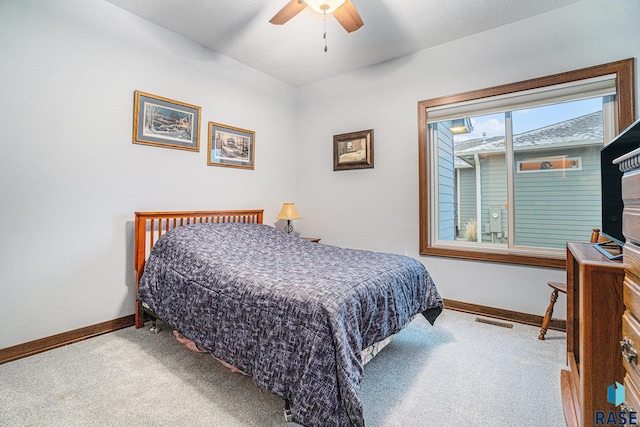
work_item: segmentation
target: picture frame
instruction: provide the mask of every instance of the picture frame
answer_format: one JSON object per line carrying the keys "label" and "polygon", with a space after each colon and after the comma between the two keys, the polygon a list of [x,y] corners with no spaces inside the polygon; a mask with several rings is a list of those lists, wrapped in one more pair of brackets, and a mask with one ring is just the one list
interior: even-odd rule
{"label": "picture frame", "polygon": [[161,147],[199,152],[200,136],[200,125],[201,107],[136,90],[134,96],[133,143]]}
{"label": "picture frame", "polygon": [[374,146],[373,129],[360,131],[337,135],[333,136],[333,149],[334,171],[341,170],[362,169],[374,167]]}
{"label": "picture frame", "polygon": [[248,169],[253,170],[255,157],[255,132],[250,130],[240,128],[213,122],[208,122],[208,155],[207,164],[211,166],[218,166]]}

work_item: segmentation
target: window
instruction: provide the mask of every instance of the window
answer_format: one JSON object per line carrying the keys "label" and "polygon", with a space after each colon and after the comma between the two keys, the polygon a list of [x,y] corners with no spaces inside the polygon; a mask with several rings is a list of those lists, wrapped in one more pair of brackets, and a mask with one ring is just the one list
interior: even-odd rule
{"label": "window", "polygon": [[600,186],[599,149],[634,121],[633,59],[453,96],[419,102],[420,208],[420,254],[545,266],[564,267],[566,241],[588,240],[592,229],[600,224]]}

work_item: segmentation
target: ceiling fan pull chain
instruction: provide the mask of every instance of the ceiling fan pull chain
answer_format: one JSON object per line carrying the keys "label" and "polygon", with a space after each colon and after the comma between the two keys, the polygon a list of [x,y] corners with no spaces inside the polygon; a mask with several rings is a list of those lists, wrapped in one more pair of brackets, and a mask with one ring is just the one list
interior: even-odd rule
{"label": "ceiling fan pull chain", "polygon": [[326,13],[326,9],[323,10],[324,28],[323,38],[324,40],[324,52],[327,52],[327,30]]}

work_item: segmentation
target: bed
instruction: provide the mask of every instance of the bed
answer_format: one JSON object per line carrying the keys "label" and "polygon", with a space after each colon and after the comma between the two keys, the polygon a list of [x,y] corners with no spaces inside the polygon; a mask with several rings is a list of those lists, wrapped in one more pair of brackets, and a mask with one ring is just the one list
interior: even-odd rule
{"label": "bed", "polygon": [[307,426],[364,426],[362,407],[358,394],[365,361],[420,313],[432,324],[443,309],[442,300],[429,274],[420,262],[406,256],[340,248],[307,241],[262,224],[263,210],[235,211],[136,212],[135,234],[136,238],[135,265],[137,273],[136,304],[136,327],[144,326],[145,316],[162,319],[184,337],[226,364],[250,376],[256,385],[284,398],[292,421]]}

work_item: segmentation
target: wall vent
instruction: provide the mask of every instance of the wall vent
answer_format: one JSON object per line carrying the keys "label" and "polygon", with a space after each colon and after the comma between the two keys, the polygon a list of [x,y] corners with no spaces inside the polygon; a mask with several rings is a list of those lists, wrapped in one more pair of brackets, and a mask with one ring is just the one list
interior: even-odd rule
{"label": "wall vent", "polygon": [[510,323],[493,320],[490,319],[480,318],[477,317],[475,320],[477,322],[484,323],[492,325],[512,329],[514,325]]}

